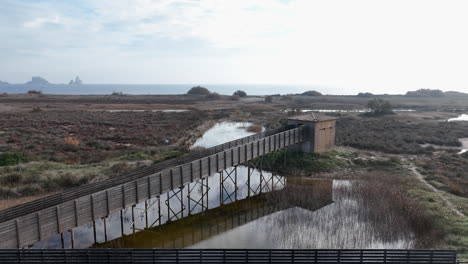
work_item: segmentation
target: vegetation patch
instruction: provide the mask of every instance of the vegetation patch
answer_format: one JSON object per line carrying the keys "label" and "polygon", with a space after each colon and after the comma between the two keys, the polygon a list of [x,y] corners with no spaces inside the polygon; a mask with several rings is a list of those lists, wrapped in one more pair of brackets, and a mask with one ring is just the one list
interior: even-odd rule
{"label": "vegetation patch", "polygon": [[426,180],[431,183],[435,182],[437,188],[444,190],[456,195],[468,198],[468,152],[460,155],[455,153],[451,154],[450,153],[441,155],[428,160],[421,160],[417,163],[421,169],[421,173],[425,176]]}
{"label": "vegetation patch", "polygon": [[6,152],[4,153],[0,153],[0,166],[6,166],[15,165],[27,161],[27,158],[25,154],[20,152]]}
{"label": "vegetation patch", "polygon": [[313,153],[293,152],[286,150],[282,150],[280,151],[273,152],[257,159],[256,163],[260,162],[263,169],[274,171],[280,173],[289,173],[292,171],[301,174],[305,172],[312,173],[327,172],[331,172],[349,165],[351,164],[344,157],[348,154],[338,151],[337,150],[325,153]]}
{"label": "vegetation patch", "polygon": [[336,139],[338,145],[354,147],[354,148],[380,151],[388,153],[401,154],[432,154],[433,148],[425,148],[420,145],[426,143],[438,145],[453,146],[461,146],[459,138],[468,137],[468,124],[463,124],[463,122],[416,123],[411,123],[405,122],[392,118],[367,118],[343,117],[337,120]]}

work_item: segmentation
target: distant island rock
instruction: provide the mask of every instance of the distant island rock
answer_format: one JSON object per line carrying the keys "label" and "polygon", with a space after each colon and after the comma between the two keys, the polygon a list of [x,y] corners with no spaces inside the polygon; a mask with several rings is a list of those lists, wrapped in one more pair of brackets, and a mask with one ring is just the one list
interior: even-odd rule
{"label": "distant island rock", "polygon": [[79,76],[77,76],[74,81],[73,79],[67,84],[72,85],[81,85],[83,84],[81,78],[80,80]]}
{"label": "distant island rock", "polygon": [[32,77],[32,80],[26,83],[28,85],[49,85],[50,83],[45,79],[41,77],[35,76],[37,77]]}
{"label": "distant island rock", "polygon": [[4,82],[0,80],[0,85],[9,85],[9,83],[8,82]]}

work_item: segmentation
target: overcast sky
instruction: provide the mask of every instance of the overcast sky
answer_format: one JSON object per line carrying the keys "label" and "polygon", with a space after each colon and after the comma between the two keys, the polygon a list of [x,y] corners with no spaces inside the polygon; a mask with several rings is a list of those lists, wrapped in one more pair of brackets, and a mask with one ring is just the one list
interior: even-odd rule
{"label": "overcast sky", "polygon": [[300,0],[94,0],[77,1],[46,0],[0,0],[0,80],[23,84],[32,76],[40,75],[52,82],[63,83],[78,75],[87,83],[197,83],[236,84],[240,83],[283,84],[305,84],[343,88],[350,92],[365,91],[395,93],[422,88],[433,88],[468,92],[468,1],[394,0],[388,1],[370,0],[366,1]]}

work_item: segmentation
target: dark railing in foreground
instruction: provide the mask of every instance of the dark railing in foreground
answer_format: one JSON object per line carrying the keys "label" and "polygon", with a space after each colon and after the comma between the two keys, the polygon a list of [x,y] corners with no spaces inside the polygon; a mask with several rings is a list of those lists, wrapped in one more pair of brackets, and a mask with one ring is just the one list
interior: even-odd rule
{"label": "dark railing in foreground", "polygon": [[49,249],[45,250],[37,249],[0,249],[0,263],[6,264],[21,263],[343,263],[402,263],[411,264],[416,263],[420,264],[425,263],[456,264],[456,251],[452,250],[358,250],[307,249],[303,250],[273,249],[73,249]]}

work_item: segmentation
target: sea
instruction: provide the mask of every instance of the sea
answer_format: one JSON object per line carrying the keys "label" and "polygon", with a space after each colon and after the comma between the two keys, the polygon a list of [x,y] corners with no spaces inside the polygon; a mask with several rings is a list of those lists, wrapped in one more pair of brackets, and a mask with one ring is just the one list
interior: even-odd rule
{"label": "sea", "polygon": [[[115,92],[126,94],[150,94],[169,95],[186,94],[191,87],[197,86],[200,84],[90,84],[76,85],[56,84],[46,85],[10,84],[8,85],[0,85],[0,93],[17,94],[25,93],[31,90],[38,90],[45,94],[82,95],[100,95],[111,94]],[[243,90],[249,95],[257,95],[290,94],[301,93],[310,90],[316,90],[322,93],[327,93],[333,89],[326,87],[320,87],[309,85],[279,85],[257,84],[201,84],[200,86],[206,87],[209,91],[225,95],[231,95],[238,90]]]}

